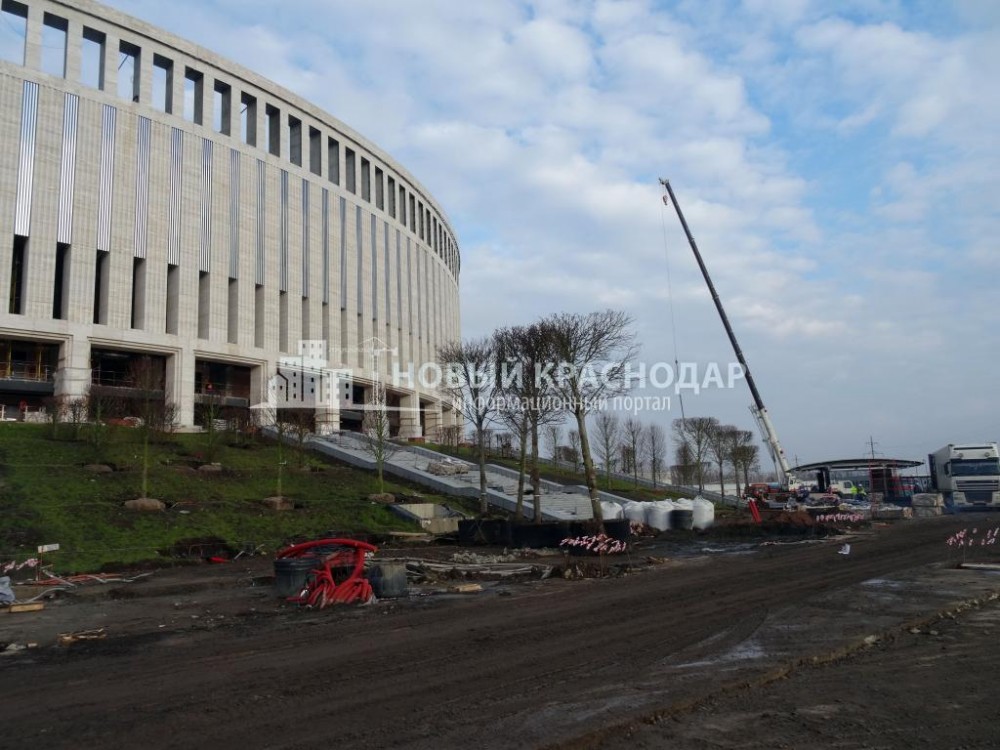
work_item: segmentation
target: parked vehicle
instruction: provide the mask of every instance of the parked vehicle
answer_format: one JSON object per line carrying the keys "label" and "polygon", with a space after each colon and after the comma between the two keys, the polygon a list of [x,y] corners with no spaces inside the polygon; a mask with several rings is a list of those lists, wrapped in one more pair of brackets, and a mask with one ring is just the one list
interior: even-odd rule
{"label": "parked vehicle", "polygon": [[997,442],[973,444],[950,444],[928,455],[932,488],[944,496],[945,505],[957,510],[968,509],[1000,508],[1000,461]]}

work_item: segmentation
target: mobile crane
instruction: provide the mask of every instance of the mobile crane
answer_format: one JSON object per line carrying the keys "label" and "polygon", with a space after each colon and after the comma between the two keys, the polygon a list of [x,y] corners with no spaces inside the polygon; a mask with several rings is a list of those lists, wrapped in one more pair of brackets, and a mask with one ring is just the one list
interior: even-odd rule
{"label": "mobile crane", "polygon": [[666,205],[673,205],[702,274],[710,292],[738,361],[743,369],[745,377],[754,401],[751,411],[761,431],[778,473],[781,486],[786,490],[793,479],[787,459],[767,410],[764,404],[714,285],[668,179],[659,178],[666,192],[662,199]]}

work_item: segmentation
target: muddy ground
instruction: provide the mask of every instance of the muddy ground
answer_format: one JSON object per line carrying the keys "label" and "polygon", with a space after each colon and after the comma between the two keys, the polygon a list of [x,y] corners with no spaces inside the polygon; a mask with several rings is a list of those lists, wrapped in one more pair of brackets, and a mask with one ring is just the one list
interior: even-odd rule
{"label": "muddy ground", "polygon": [[[1000,652],[994,645],[1000,610],[992,598],[1000,589],[998,574],[954,569],[955,552],[943,543],[948,534],[978,521],[968,516],[886,525],[851,539],[851,555],[837,554],[843,540],[757,547],[713,542],[652,547],[634,555],[642,570],[625,577],[487,582],[481,594],[447,594],[448,580],[413,588],[410,598],[321,611],[300,610],[278,601],[266,581],[271,561],[260,559],[158,572],[133,584],[96,584],[49,603],[42,613],[0,614],[0,642],[39,644],[0,657],[0,747],[92,748],[539,747],[797,748],[996,747],[1000,741],[992,682]],[[58,633],[104,627],[105,638],[55,646]],[[532,564],[566,564],[560,556]]]}

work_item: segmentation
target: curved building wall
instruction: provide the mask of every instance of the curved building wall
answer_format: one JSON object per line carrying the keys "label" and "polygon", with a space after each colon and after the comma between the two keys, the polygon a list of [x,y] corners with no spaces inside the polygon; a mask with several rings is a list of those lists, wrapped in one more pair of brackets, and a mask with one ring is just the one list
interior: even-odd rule
{"label": "curved building wall", "polygon": [[[45,393],[44,374],[54,395],[79,396],[113,369],[113,355],[153,353],[165,363],[165,397],[177,406],[180,423],[192,424],[196,402],[213,389],[257,403],[284,360],[299,356],[347,372],[361,385],[391,381],[394,369],[418,371],[442,343],[459,337],[459,246],[444,212],[424,188],[387,154],[336,119],[266,79],[150,25],[87,0],[3,0],[5,26],[24,29],[23,50],[6,43],[0,67],[0,289],[10,291],[0,307],[0,376],[0,401],[11,404],[11,394]],[[389,394],[402,405],[401,434],[414,437],[441,424],[441,398],[405,382]]]}

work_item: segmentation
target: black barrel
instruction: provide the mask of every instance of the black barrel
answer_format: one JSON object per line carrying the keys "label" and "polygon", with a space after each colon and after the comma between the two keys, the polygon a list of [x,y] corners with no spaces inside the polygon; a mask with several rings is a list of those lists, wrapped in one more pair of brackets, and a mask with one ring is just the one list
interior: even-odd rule
{"label": "black barrel", "polygon": [[459,543],[464,546],[482,545],[507,546],[511,545],[510,523],[504,519],[474,519],[459,521]]}
{"label": "black barrel", "polygon": [[367,575],[374,594],[378,598],[393,598],[406,597],[408,593],[408,588],[405,565],[397,563],[380,563],[373,566]]}
{"label": "black barrel", "polygon": [[605,533],[610,537],[616,540],[626,542],[630,540],[631,536],[631,531],[630,526],[632,522],[628,519],[611,519],[604,522]]}
{"label": "black barrel", "polygon": [[302,590],[311,576],[312,571],[318,567],[319,563],[318,558],[308,557],[286,558],[276,559],[274,563],[275,579],[275,592],[277,596],[282,597],[297,596]]}
{"label": "black barrel", "polygon": [[674,509],[670,517],[672,529],[679,530],[691,530],[693,527],[693,510],[687,509]]}
{"label": "black barrel", "polygon": [[537,548],[555,547],[570,534],[569,522],[556,522],[532,523],[512,524],[510,528],[511,532],[511,542],[514,547]]}

